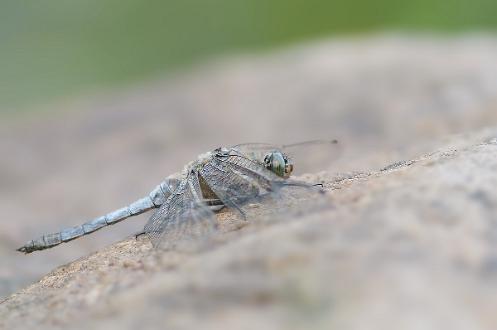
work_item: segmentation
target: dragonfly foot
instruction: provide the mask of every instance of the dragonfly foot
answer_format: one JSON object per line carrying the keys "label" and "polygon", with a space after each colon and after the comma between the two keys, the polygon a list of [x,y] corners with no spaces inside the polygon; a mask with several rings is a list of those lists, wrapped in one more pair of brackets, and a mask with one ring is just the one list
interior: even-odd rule
{"label": "dragonfly foot", "polygon": [[139,237],[144,235],[147,233],[144,231],[142,231],[137,233],[133,236],[135,236],[135,240],[138,240]]}

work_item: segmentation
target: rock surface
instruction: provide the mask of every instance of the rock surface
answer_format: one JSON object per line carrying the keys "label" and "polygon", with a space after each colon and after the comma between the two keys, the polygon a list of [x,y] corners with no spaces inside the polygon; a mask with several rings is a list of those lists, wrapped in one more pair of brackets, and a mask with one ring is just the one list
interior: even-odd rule
{"label": "rock surface", "polygon": [[[255,58],[244,58],[197,69],[188,74],[125,91],[59,106],[73,110],[0,122],[0,158],[0,207],[4,221],[0,221],[0,296],[6,296],[39,278],[43,279],[0,302],[0,328],[73,328],[132,329],[143,326],[154,328],[294,328],[385,329],[496,328],[495,307],[497,279],[497,224],[496,211],[497,128],[497,113],[497,39],[487,36],[472,36],[449,39],[382,36],[365,39],[326,42]],[[339,138],[344,150],[335,162],[321,164],[325,172],[304,176],[309,181],[325,181],[331,207],[275,221],[260,218],[237,230],[229,226],[230,213],[221,213],[219,221],[228,227],[210,248],[187,251],[153,251],[146,239],[130,239],[108,246],[141,229],[145,216],[48,251],[23,257],[13,250],[34,236],[83,222],[117,208],[145,194],[160,181],[199,154],[214,147],[249,141],[291,142],[317,138]]]}
{"label": "rock surface", "polygon": [[38,282],[12,296],[0,304],[0,327],[7,329],[37,328],[134,329],[141,327],[156,329],[189,328],[218,329],[222,328],[303,329],[400,329],[494,329],[497,323],[494,307],[497,303],[497,193],[497,128],[465,137],[432,153],[404,162],[397,163],[378,171],[332,177],[324,173],[306,178],[324,180],[333,207],[277,221],[257,221],[238,230],[223,233],[214,245],[190,251],[155,251],[146,239],[128,239],[55,270]]}

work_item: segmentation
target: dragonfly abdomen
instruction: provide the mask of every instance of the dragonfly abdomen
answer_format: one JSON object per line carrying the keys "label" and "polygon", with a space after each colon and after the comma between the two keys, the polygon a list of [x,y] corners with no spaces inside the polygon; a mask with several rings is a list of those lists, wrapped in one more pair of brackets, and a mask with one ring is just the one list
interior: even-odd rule
{"label": "dragonfly abdomen", "polygon": [[47,234],[42,236],[37,239],[29,241],[22,247],[17,250],[26,253],[30,253],[35,251],[48,249],[63,243],[71,241],[78,238],[92,233],[107,226],[118,223],[130,217],[141,214],[150,210],[158,207],[163,204],[168,197],[172,194],[179,184],[179,180],[175,178],[168,178],[160,184],[146,197],[140,199],[127,206],[85,223],[74,227],[64,229],[57,233]]}

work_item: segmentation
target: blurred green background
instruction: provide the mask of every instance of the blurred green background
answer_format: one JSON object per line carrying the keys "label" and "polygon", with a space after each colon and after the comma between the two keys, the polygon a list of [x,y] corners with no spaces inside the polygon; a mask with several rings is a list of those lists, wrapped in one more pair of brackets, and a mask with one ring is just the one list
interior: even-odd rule
{"label": "blurred green background", "polygon": [[170,1],[91,0],[81,1],[64,0],[40,1],[2,0],[0,6],[0,112],[4,113],[34,108],[38,105],[99,90],[106,87],[129,83],[166,74],[172,70],[220,53],[259,50],[298,41],[331,36],[389,30],[453,32],[496,28],[497,0],[450,1],[406,1],[384,0],[375,1],[271,0],[186,0]]}

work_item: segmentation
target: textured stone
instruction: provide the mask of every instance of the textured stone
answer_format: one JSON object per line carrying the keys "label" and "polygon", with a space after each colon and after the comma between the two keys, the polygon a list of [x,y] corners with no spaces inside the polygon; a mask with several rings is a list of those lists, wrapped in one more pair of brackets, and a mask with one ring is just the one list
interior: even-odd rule
{"label": "textured stone", "polygon": [[[0,153],[9,157],[0,158],[0,207],[3,219],[0,223],[0,295],[18,292],[0,303],[0,328],[13,329],[93,328],[100,329],[171,328],[221,328],[454,329],[497,329],[495,311],[497,293],[496,142],[497,128],[497,41],[494,37],[410,38],[380,36],[364,39],[325,42],[255,58],[241,59],[208,67],[183,76],[91,100],[59,106],[72,111],[0,123]],[[224,210],[217,216],[222,229],[213,246],[201,246],[188,250],[154,251],[144,236],[110,245],[142,229],[146,217],[135,218],[42,253],[22,257],[13,250],[36,235],[86,222],[139,198],[200,153],[222,145],[249,141],[292,142],[316,138],[338,138],[343,148],[340,157],[332,162],[310,157],[309,163],[323,166],[324,171],[301,177],[310,182],[323,182],[329,194],[328,206],[311,213],[304,209],[291,216],[265,214],[255,206],[252,221],[242,224]]]}
{"label": "textured stone", "polygon": [[[265,329],[309,328],[372,329],[412,329],[421,328],[481,329],[497,327],[497,318],[493,310],[497,302],[497,272],[495,247],[497,243],[497,174],[497,147],[488,137],[497,136],[496,128],[473,136],[477,143],[469,143],[455,149],[450,145],[435,152],[379,171],[352,175],[340,182],[324,181],[332,207],[289,217],[281,221],[256,221],[240,229],[222,234],[213,246],[193,251],[154,251],[146,239],[129,239],[55,270],[37,283],[17,293],[0,304],[0,325],[8,329],[32,327],[51,328],[134,329],[139,325],[146,328],[252,328],[254,324]],[[224,211],[218,216],[221,224],[233,215]]]}

